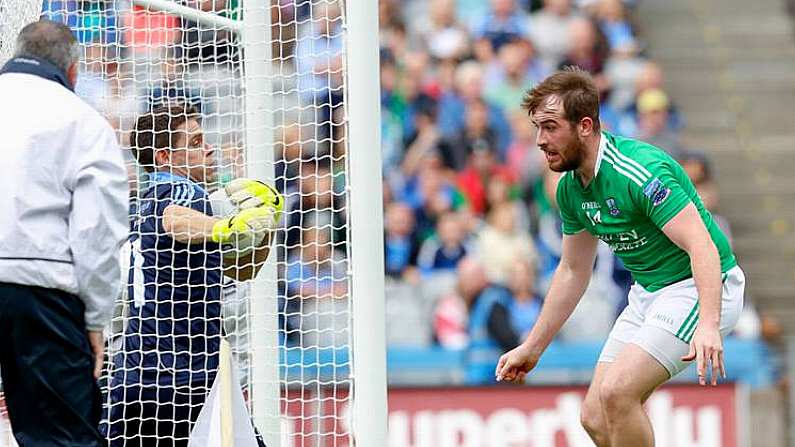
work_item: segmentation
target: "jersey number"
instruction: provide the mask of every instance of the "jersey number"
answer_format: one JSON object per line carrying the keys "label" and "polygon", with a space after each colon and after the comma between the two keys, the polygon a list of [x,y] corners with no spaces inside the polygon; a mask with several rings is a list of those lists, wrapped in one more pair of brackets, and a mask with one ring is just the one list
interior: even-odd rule
{"label": "jersey number", "polygon": [[131,259],[133,271],[133,282],[132,286],[133,292],[133,305],[137,308],[144,306],[144,288],[143,265],[144,260],[141,251],[141,237],[130,243],[131,247]]}
{"label": "jersey number", "polygon": [[597,226],[597,223],[601,224],[602,223],[601,216],[601,212],[600,210],[596,210],[592,215],[590,211],[586,211],[586,215],[593,226]]}

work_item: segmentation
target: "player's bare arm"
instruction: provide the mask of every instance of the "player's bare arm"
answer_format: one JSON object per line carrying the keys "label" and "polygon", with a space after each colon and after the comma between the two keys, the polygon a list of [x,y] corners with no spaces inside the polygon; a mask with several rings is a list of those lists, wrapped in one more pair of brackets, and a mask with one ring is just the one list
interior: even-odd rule
{"label": "player's bare arm", "polygon": [[689,354],[682,360],[689,361],[696,360],[699,384],[706,385],[706,369],[711,364],[711,385],[717,385],[718,375],[725,377],[722,342],[720,332],[721,292],[721,266],[719,254],[695,206],[691,202],[668,222],[662,229],[666,236],[689,255],[694,279],[698,293],[699,311],[698,323],[692,340]]}
{"label": "player's bare arm", "polygon": [[[221,219],[207,215],[190,208],[172,204],[166,207],[163,213],[163,228],[174,240],[188,244],[202,244],[206,242],[213,242],[213,228]],[[256,275],[268,257],[272,238],[267,234],[254,250],[249,253],[233,258],[225,258],[224,273],[227,277],[240,281],[250,280]]]}
{"label": "player's bare arm", "polygon": [[205,214],[190,208],[178,205],[172,204],[166,207],[163,213],[162,224],[165,231],[175,240],[182,243],[191,244],[201,244],[207,242],[212,242],[213,227],[220,219]]}
{"label": "player's bare arm", "polygon": [[505,354],[499,360],[495,373],[497,381],[522,382],[527,373],[534,368],[538,360],[580,301],[590,280],[595,259],[598,240],[588,232],[582,231],[573,235],[564,235],[562,241],[562,253],[561,260],[555,272],[541,312],[537,321],[527,338],[521,345]]}

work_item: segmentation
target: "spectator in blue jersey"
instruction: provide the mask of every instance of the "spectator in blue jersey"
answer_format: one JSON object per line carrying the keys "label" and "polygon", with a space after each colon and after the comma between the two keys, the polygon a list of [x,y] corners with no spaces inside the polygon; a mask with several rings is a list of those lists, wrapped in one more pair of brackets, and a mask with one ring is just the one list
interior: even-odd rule
{"label": "spectator in blue jersey", "polygon": [[525,337],[533,326],[538,318],[541,309],[542,301],[536,290],[536,270],[535,265],[531,261],[524,259],[517,259],[514,263],[511,270],[509,280],[509,286],[513,298],[509,306],[511,325],[514,331],[521,337]]}
{"label": "spectator in blue jersey", "polygon": [[285,312],[288,322],[287,330],[301,333],[286,333],[292,343],[296,339],[302,347],[341,347],[348,343],[350,335],[348,325],[350,303],[347,299],[348,294],[347,263],[343,253],[334,248],[331,238],[331,230],[325,227],[304,228],[301,239],[301,246],[292,253],[286,262],[285,277],[287,297]]}
{"label": "spectator in blue jersey", "polygon": [[385,215],[384,230],[384,250],[385,272],[388,277],[408,280],[414,282],[419,279],[417,275],[416,263],[419,250],[417,239],[414,213],[410,206],[402,202],[393,202],[387,206]]}
{"label": "spectator in blue jersey", "polygon": [[[303,26],[297,28],[295,55],[297,82],[296,87],[304,103],[304,109],[318,125],[319,139],[334,139],[334,129],[342,126],[338,119],[332,124],[334,113],[342,106],[344,97],[343,88],[343,49],[344,45],[343,18],[339,7],[336,3],[318,2],[311,5],[313,19]],[[330,144],[330,140],[324,143]]]}
{"label": "spectator in blue jersey", "polygon": [[420,248],[417,264],[422,274],[428,274],[455,270],[459,261],[465,257],[470,250],[466,242],[466,231],[459,215],[453,212],[449,212],[440,216],[436,229],[436,234],[423,242]]}
{"label": "spectator in blue jersey", "polygon": [[468,354],[468,360],[469,364],[467,374],[469,379],[477,381],[490,379],[493,371],[494,360],[509,349],[513,341],[519,340],[519,336],[512,327],[509,309],[512,299],[510,291],[506,288],[492,284],[488,279],[483,264],[474,257],[466,257],[458,264],[458,292],[467,306],[469,314],[467,331],[470,339]]}
{"label": "spectator in blue jersey", "polygon": [[[237,209],[231,217],[213,218],[213,209],[206,188],[215,182],[214,149],[205,143],[197,112],[189,106],[178,104],[156,107],[138,118],[130,137],[130,146],[138,162],[149,175],[149,187],[140,196],[137,221],[133,225],[130,240],[131,250],[128,283],[128,315],[122,349],[114,356],[109,393],[108,424],[104,428],[111,445],[139,446],[154,445],[187,446],[191,428],[197,417],[216,375],[222,332],[221,303],[222,275],[241,281],[252,278],[267,258],[270,241],[269,229],[273,228],[284,201],[275,190],[259,182],[242,179],[233,181],[236,191],[227,188],[227,194]],[[236,257],[226,254],[227,247],[235,247],[245,253]]]}
{"label": "spectator in blue jersey", "polygon": [[481,41],[485,41],[489,44],[491,52],[496,52],[505,44],[518,38],[524,38],[529,36],[528,22],[529,20],[526,14],[523,10],[516,8],[515,0],[491,0],[491,11],[474,22],[472,26],[472,34],[475,39]]}
{"label": "spectator in blue jersey", "polygon": [[[484,83],[484,68],[478,62],[468,61],[456,67],[454,75],[454,85],[442,92],[437,106],[438,114],[438,126],[444,138],[455,139],[467,128],[467,113],[474,103],[483,103]],[[494,133],[496,140],[496,147],[501,155],[506,150],[511,138],[511,129],[503,111],[500,107],[486,100],[488,126]],[[462,169],[461,165],[455,165],[454,169]]]}

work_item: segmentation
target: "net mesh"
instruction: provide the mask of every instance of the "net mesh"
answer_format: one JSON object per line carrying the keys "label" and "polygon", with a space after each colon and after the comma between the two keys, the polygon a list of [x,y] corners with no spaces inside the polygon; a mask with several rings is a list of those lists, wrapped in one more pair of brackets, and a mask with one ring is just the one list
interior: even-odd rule
{"label": "net mesh", "polygon": [[[82,56],[76,93],[95,108],[116,130],[127,161],[132,200],[131,241],[122,251],[122,275],[128,291],[118,299],[116,312],[108,331],[108,359],[103,380],[103,430],[113,445],[148,445],[156,439],[185,446],[217,368],[217,346],[222,337],[230,343],[248,408],[257,431],[267,440],[277,436],[272,421],[277,417],[282,446],[341,446],[353,443],[346,415],[352,386],[349,363],[351,314],[347,211],[345,69],[345,13],[339,0],[257,2],[247,12],[241,0],[190,0],[174,2],[198,12],[189,16],[157,10],[142,0],[0,0],[0,60],[10,57],[14,39],[20,28],[38,15],[70,26],[81,44]],[[261,177],[284,194],[284,208],[268,263],[254,280],[222,278],[218,266],[236,260],[225,246],[179,242],[188,234],[174,235],[155,223],[168,203],[210,213],[202,194],[221,188],[237,177]],[[252,8],[259,8],[271,22],[268,60],[256,72],[240,34],[211,19],[218,17],[244,23]],[[164,106],[180,106],[162,130],[154,121],[139,129],[154,135],[136,158],[129,141],[138,117]],[[164,165],[157,136],[164,132],[168,148],[181,147],[188,158],[179,162],[176,149]],[[197,109],[200,130],[192,129],[184,103]],[[245,115],[254,100],[265,107],[261,117]],[[185,135],[168,131],[169,124],[187,121]],[[238,247],[237,260],[242,267],[253,258]],[[0,436],[0,446],[12,443],[7,424]],[[147,160],[169,175],[151,175]],[[267,372],[278,365],[278,381]],[[192,178],[201,189],[176,176]]]}
{"label": "net mesh", "polygon": [[0,63],[4,63],[12,55],[15,42],[15,38],[24,25],[37,18],[41,10],[40,5],[36,2],[17,0],[0,0]]}

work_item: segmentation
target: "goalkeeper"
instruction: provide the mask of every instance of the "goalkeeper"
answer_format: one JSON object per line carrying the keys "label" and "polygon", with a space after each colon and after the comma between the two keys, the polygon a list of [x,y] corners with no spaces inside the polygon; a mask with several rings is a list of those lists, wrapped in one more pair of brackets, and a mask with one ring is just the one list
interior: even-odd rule
{"label": "goalkeeper", "polygon": [[[222,327],[221,299],[222,274],[239,281],[253,278],[268,256],[271,229],[281,213],[283,199],[274,189],[257,181],[238,179],[226,186],[229,199],[237,208],[237,214],[224,218],[213,217],[212,205],[205,187],[215,181],[214,150],[205,142],[196,111],[184,105],[158,106],[139,117],[130,136],[130,146],[138,162],[149,174],[150,186],[142,195],[130,238],[131,250],[128,282],[129,316],[121,350],[114,357],[109,393],[108,423],[104,428],[111,445],[164,445],[185,446],[218,369]],[[234,258],[222,256],[221,247],[238,248],[243,254]]]}

